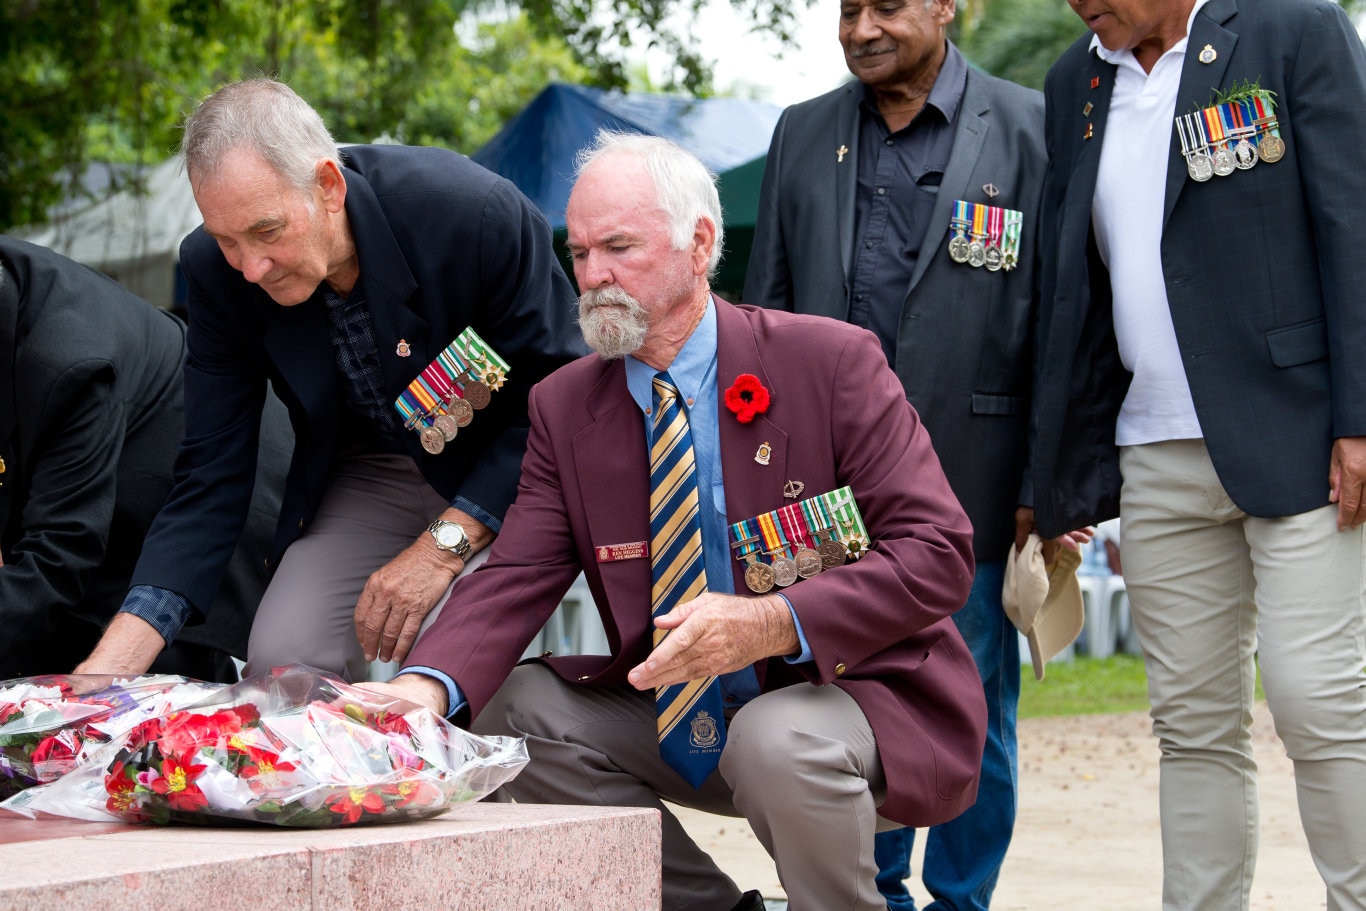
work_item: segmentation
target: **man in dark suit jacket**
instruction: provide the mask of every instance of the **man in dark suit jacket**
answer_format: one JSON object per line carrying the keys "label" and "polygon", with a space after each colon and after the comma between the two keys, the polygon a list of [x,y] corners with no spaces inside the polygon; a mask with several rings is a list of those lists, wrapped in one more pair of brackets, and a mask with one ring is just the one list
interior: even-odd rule
{"label": "man in dark suit jacket", "polygon": [[[1025,472],[1026,427],[1030,390],[1038,211],[1045,164],[1042,95],[971,69],[944,33],[956,10],[952,0],[908,0],[898,4],[844,2],[839,35],[854,82],[786,110],[777,125],[767,161],[743,302],[848,321],[872,330],[930,434],[951,485],[973,523],[976,575],[968,603],[953,617],[973,652],[988,699],[989,723],[978,802],[972,809],[928,834],[922,878],[936,911],[980,911],[987,908],[1012,837],[1017,801],[1016,713],[1020,684],[1018,638],[1002,608],[1001,589]],[[949,252],[957,201],[1015,210],[1023,215],[1018,268],[994,270],[953,260]],[[915,907],[905,886],[915,830],[901,829],[878,835],[879,884],[893,911]]]}
{"label": "man in dark suit jacket", "polygon": [[[109,278],[42,247],[0,235],[0,411],[0,679],[70,671],[87,654],[122,601],[148,528],[171,487],[173,458],[184,428],[182,368],[185,354],[185,328],[179,320],[136,297]],[[287,463],[282,448],[267,445],[262,453],[253,510],[209,623],[187,629],[181,641],[158,657],[153,670],[213,680],[236,680],[231,656],[246,656],[247,629],[270,574],[264,566]],[[267,423],[265,437],[288,445],[281,409]]]}
{"label": "man in dark suit jacket", "polygon": [[[1145,654],[1155,732],[1161,740],[1164,908],[1246,908],[1256,852],[1256,794],[1248,711],[1258,664],[1278,732],[1294,762],[1302,820],[1332,908],[1366,908],[1366,701],[1363,697],[1363,483],[1366,473],[1366,267],[1356,239],[1366,201],[1366,177],[1354,152],[1366,143],[1366,52],[1339,6],[1318,0],[1114,0],[1077,3],[1073,5],[1094,32],[1065,52],[1047,79],[1049,171],[1043,218],[1050,227],[1043,270],[1034,490],[1035,521],[1044,536],[1121,513],[1126,581],[1136,630]],[[1221,141],[1224,120],[1249,130]]]}
{"label": "man in dark suit jacket", "polygon": [[[608,135],[589,151],[567,208],[568,242],[581,288],[580,322],[591,345],[604,356],[577,360],[532,390],[532,428],[519,494],[486,565],[459,584],[395,681],[409,697],[472,722],[475,730],[529,736],[530,763],[506,789],[520,801],[649,806],[664,813],[664,908],[763,908],[759,895],[741,892],[685,834],[660,800],[746,817],[776,862],[793,909],[884,908],[874,883],[873,833],[880,819],[908,825],[939,823],[971,805],[975,794],[986,709],[971,657],[949,616],[962,604],[971,579],[970,527],[945,479],[926,435],[869,333],[831,321],[732,306],[709,295],[708,278],[719,256],[720,209],[712,179],[695,158],[661,138]],[[652,552],[663,552],[651,530],[650,386],[658,371],[673,379],[686,402],[695,453],[700,549],[705,555],[706,592],[681,601],[652,624]],[[747,569],[727,545],[727,526],[846,485],[862,512],[871,546],[861,560],[829,568],[768,594],[738,596]],[[720,676],[727,736],[715,771],[693,788],[660,758],[652,689]],[[612,654],[555,658],[513,666],[581,570],[599,608]],[[726,389],[744,374],[765,405],[748,412]]]}
{"label": "man in dark suit jacket", "polygon": [[[151,532],[122,612],[82,670],[135,670],[176,634],[181,619],[208,606],[243,519],[251,487],[256,424],[268,380],[288,409],[297,436],[272,557],[280,564],[255,619],[247,670],[295,661],[363,680],[369,660],[403,658],[425,616],[467,561],[491,540],[513,495],[527,432],[526,396],[531,384],[583,350],[571,324],[573,292],[553,253],[545,218],[508,182],[446,149],[356,145],[339,152],[318,114],[286,86],[263,78],[225,86],[203,102],[187,122],[183,143],[187,173],[205,224],[185,240],[180,261],[190,283],[185,442],[178,465],[178,482]],[[504,381],[492,376],[491,403],[442,448],[418,437],[440,413],[421,401],[415,424],[407,427],[394,402],[467,327],[511,366]],[[442,367],[444,381],[471,394],[475,377]]]}

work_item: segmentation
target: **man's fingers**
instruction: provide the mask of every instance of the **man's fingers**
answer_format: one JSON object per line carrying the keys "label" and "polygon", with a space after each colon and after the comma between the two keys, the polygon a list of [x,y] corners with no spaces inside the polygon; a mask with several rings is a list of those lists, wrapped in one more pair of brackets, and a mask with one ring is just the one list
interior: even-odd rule
{"label": "man's fingers", "polygon": [[390,658],[383,658],[401,663],[405,659],[416,639],[421,625],[422,617],[411,613],[405,617],[395,638]]}
{"label": "man's fingers", "polygon": [[382,602],[375,595],[368,582],[359,599],[355,613],[355,629],[357,638],[363,650],[367,661],[373,661],[378,653],[381,639],[388,612],[382,609]]}

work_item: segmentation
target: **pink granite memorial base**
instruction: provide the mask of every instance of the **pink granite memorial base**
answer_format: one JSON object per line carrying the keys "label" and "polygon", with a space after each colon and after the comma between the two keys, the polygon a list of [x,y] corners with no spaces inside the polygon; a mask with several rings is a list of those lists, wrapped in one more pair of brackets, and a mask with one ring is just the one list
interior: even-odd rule
{"label": "pink granite memorial base", "polygon": [[655,810],[481,803],[468,803],[432,820],[404,824],[324,830],[257,828],[143,827],[0,817],[0,910],[169,911],[407,911],[531,909],[580,909],[596,911],[640,911],[660,908],[660,818]]}

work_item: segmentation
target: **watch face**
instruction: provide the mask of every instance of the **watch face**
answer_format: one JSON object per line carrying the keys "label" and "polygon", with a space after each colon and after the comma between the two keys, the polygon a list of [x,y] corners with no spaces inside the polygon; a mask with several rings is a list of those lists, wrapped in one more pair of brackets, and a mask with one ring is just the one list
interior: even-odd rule
{"label": "watch face", "polygon": [[448,524],[440,526],[435,533],[435,537],[437,542],[440,547],[449,549],[459,546],[465,538],[463,531],[458,525],[452,524]]}

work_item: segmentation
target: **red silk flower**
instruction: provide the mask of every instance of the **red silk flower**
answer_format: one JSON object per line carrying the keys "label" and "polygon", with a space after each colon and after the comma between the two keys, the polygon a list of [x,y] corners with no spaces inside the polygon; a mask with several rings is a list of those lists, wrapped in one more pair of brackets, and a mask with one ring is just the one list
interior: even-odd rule
{"label": "red silk flower", "polygon": [[753,374],[740,374],[730,388],[725,391],[724,398],[726,407],[737,415],[737,419],[744,424],[751,423],[756,415],[767,412],[770,402],[770,393]]}

